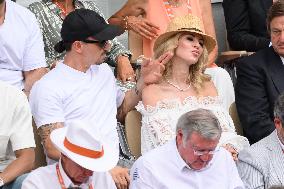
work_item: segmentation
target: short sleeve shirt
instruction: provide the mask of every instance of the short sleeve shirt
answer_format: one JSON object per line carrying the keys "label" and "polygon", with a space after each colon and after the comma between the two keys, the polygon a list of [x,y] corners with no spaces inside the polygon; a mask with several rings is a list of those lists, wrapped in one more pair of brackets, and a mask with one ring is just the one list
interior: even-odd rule
{"label": "short sleeve shirt", "polygon": [[23,71],[28,71],[43,67],[46,67],[43,42],[42,35],[35,17],[29,10],[15,3],[10,0],[6,0],[6,10],[4,23],[0,25],[0,80],[7,82],[19,88],[19,89],[23,89],[24,83]]}
{"label": "short sleeve shirt", "polygon": [[114,76],[109,66],[105,64],[91,66],[86,73],[74,69],[61,62],[41,79],[34,84],[30,94],[30,103],[35,122],[38,127],[52,123],[69,121],[74,120],[86,120],[93,124],[92,127],[100,128],[101,134],[111,141],[118,141],[117,130],[116,132],[117,119],[116,121],[117,108],[122,102],[124,98],[124,93],[117,88]]}
{"label": "short sleeve shirt", "polygon": [[13,86],[0,81],[0,127],[0,173],[15,157],[13,151],[33,147],[35,147],[34,137],[33,133],[32,122],[32,117],[29,104],[26,95],[21,91]]}

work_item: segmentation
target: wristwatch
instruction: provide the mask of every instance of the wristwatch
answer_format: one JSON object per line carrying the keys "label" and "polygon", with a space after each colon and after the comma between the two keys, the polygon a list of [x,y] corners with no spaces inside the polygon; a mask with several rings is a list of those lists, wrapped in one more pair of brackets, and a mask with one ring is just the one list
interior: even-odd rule
{"label": "wristwatch", "polygon": [[0,177],[0,187],[1,187],[5,184],[3,179]]}

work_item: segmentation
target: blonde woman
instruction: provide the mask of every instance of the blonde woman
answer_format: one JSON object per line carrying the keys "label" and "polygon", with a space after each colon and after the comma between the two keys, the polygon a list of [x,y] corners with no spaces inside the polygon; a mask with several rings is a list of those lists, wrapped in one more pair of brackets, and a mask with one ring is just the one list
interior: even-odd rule
{"label": "blonde woman", "polygon": [[[211,0],[136,0],[128,0],[123,7],[110,17],[108,21],[112,24],[118,24],[126,30],[131,30],[142,36],[142,45],[141,52],[135,48],[133,50],[135,58],[139,54],[143,54],[147,57],[152,57],[154,43],[158,36],[166,31],[167,26],[171,20],[176,17],[191,14],[196,16],[201,19],[201,27],[205,33],[215,38],[216,36],[212,13]],[[214,62],[218,54],[217,44],[209,54],[208,64],[205,72],[211,76],[219,94],[224,100],[224,107],[229,110],[230,105],[235,101],[235,98],[233,86],[230,76],[225,70],[219,67],[218,68]],[[130,41],[130,43],[139,44],[139,41]]]}
{"label": "blonde woman", "polygon": [[175,136],[176,125],[178,118],[184,113],[199,108],[211,109],[218,118],[223,130],[219,145],[225,146],[232,154],[235,160],[239,151],[244,147],[249,146],[248,140],[244,137],[240,136],[236,134],[233,122],[227,111],[222,104],[222,100],[219,96],[210,76],[204,73],[204,69],[208,61],[208,54],[215,48],[216,42],[214,38],[206,34],[202,29],[200,21],[198,17],[189,14],[185,16],[175,18],[170,23],[166,32],[158,37],[154,46],[154,57],[158,57],[166,52],[170,51],[175,54],[172,59],[166,64],[166,68],[163,74],[163,78],[158,84],[154,84],[147,87],[142,91],[142,101],[137,105],[136,109],[142,113],[142,128],[141,132],[142,154],[154,148],[163,144]]}

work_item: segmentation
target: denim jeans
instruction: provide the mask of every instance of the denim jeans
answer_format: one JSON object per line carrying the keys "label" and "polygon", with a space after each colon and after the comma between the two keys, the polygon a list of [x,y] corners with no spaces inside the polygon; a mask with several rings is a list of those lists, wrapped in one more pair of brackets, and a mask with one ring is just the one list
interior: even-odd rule
{"label": "denim jeans", "polygon": [[4,187],[0,187],[0,189],[21,189],[22,183],[24,179],[28,176],[28,172],[27,174],[24,174],[16,178],[17,179],[12,182],[8,184],[3,186]]}

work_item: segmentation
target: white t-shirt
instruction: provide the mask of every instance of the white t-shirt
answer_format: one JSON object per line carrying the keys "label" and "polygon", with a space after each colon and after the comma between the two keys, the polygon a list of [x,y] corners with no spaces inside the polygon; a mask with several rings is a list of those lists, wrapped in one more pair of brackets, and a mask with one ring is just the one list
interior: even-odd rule
{"label": "white t-shirt", "polygon": [[35,147],[34,137],[33,133],[32,122],[32,117],[30,109],[26,95],[18,89],[5,83],[0,81],[0,143],[0,172],[2,172],[6,166],[14,160],[15,158],[13,151],[33,147]]}
{"label": "white t-shirt", "polygon": [[86,73],[81,72],[70,67],[61,62],[52,70],[35,83],[30,94],[30,103],[35,122],[38,128],[43,125],[59,122],[63,122],[73,120],[88,120],[88,122],[93,124],[92,127],[98,127],[104,137],[109,140],[118,144],[118,137],[116,129],[117,123],[116,117],[117,111],[117,107],[120,106],[124,98],[124,94],[116,85],[115,79],[111,70],[107,64],[96,65],[92,66]]}
{"label": "white t-shirt", "polygon": [[228,151],[221,147],[219,151],[215,153],[212,159],[204,169],[200,170],[193,170],[187,165],[181,157],[177,149],[175,139],[170,141],[166,144],[151,151],[142,156],[136,161],[131,169],[131,174],[130,189],[175,189],[173,188],[182,189],[204,189],[208,188],[213,189],[245,189],[240,178],[234,161]]}
{"label": "white t-shirt", "polygon": [[5,81],[21,89],[25,88],[24,87],[24,82],[23,71],[28,71],[43,67],[46,67],[43,42],[42,35],[35,17],[29,10],[15,3],[10,0],[6,0],[6,10],[4,23],[0,25],[0,80]]}
{"label": "white t-shirt", "polygon": [[[55,164],[44,167],[41,167],[31,172],[28,176],[23,182],[22,187],[22,189],[62,189],[62,188],[58,180],[56,169],[56,164]],[[114,182],[109,172],[94,172],[92,178],[91,176],[88,183],[92,183],[93,188],[96,189],[116,189],[115,183]],[[66,174],[63,169],[61,163],[59,163],[59,168],[64,184],[66,188],[75,186],[70,179]],[[86,184],[84,184],[80,185],[80,188],[85,189],[89,189],[87,182]]]}

